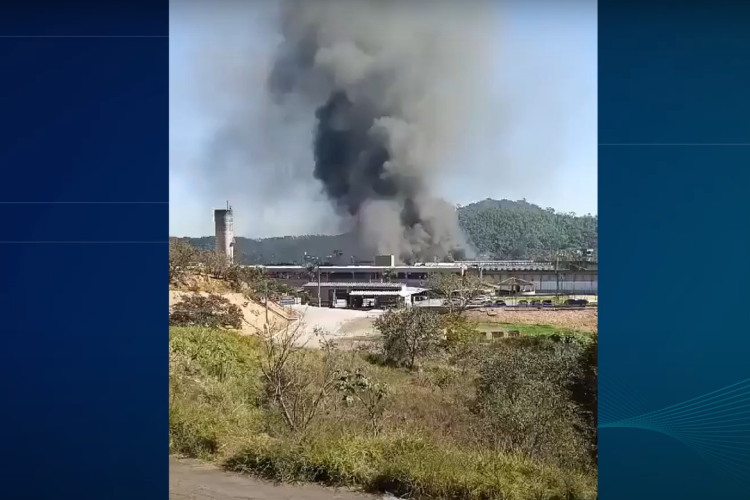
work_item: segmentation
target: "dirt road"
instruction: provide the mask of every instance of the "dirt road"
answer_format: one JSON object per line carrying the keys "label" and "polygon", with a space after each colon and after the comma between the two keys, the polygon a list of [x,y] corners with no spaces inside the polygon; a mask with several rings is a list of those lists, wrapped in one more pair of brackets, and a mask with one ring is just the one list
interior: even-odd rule
{"label": "dirt road", "polygon": [[347,491],[330,489],[315,485],[292,486],[288,485],[276,485],[247,476],[225,472],[214,466],[204,464],[191,460],[186,460],[170,457],[169,486],[169,500],[376,500],[380,497],[364,495]]}

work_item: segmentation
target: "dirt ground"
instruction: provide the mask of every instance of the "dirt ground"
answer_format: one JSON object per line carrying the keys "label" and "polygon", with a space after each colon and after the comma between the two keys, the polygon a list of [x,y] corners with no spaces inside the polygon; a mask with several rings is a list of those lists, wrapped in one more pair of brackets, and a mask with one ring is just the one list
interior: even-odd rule
{"label": "dirt ground", "polygon": [[[284,307],[269,301],[269,321],[272,331],[279,331],[287,327],[291,330],[297,328],[301,329],[300,334],[299,344],[314,348],[319,347],[321,338],[316,333],[316,329],[323,331],[326,337],[334,341],[340,338],[363,337],[373,336],[373,321],[383,312],[378,310],[362,311],[343,309],[322,308],[298,305]],[[250,301],[239,293],[218,293],[243,310],[244,321],[242,333],[248,335],[253,335],[263,331],[266,318],[264,305],[256,302]],[[169,303],[170,307],[182,300],[182,297],[193,292],[189,292],[170,290],[169,295]]]}
{"label": "dirt ground", "polygon": [[525,311],[507,310],[499,308],[473,311],[467,312],[469,318],[475,321],[483,323],[506,323],[548,325],[585,332],[598,332],[598,313],[597,309],[573,310],[558,310],[554,311],[537,309]]}
{"label": "dirt ground", "polygon": [[300,342],[309,347],[319,347],[320,338],[315,335],[316,327],[325,332],[327,338],[336,342],[352,338],[370,337],[374,335],[373,321],[384,311],[376,310],[364,311],[344,309],[320,308],[313,306],[292,306],[293,310],[299,315],[302,331]]}
{"label": "dirt ground", "polygon": [[184,460],[169,456],[169,500],[374,500],[380,497],[355,493],[345,490],[336,490],[314,485],[293,486],[284,484],[276,485],[244,475],[228,473],[215,466],[203,464],[194,460]]}

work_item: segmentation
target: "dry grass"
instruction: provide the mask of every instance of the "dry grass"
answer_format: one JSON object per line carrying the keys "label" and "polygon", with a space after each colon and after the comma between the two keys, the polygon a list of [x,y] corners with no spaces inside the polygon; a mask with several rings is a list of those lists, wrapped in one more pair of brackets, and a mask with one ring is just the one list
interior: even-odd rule
{"label": "dry grass", "polygon": [[548,325],[564,329],[582,332],[598,333],[598,311],[593,309],[579,310],[575,311],[563,310],[551,311],[545,310],[512,311],[498,308],[490,311],[484,310],[467,312],[468,317],[472,320],[481,323],[499,323],[541,325]]}

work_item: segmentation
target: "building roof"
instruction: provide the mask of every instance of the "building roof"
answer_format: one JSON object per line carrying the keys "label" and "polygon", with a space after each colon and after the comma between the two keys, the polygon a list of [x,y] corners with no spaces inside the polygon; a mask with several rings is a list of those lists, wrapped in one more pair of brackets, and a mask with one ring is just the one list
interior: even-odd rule
{"label": "building roof", "polygon": [[427,290],[423,288],[403,287],[399,290],[353,290],[349,292],[349,295],[354,296],[401,296],[406,297],[426,291]]}
{"label": "building roof", "polygon": [[[484,261],[463,261],[451,263],[417,263],[413,265],[380,266],[372,265],[344,265],[320,266],[321,272],[384,272],[388,270],[395,272],[426,273],[435,271],[450,272],[458,272],[469,269],[483,269],[487,271],[553,271],[557,269],[564,270],[569,268],[575,263],[562,261],[557,264],[553,262],[538,262],[526,260],[488,260]],[[272,272],[305,272],[307,267],[300,265],[283,265],[279,266],[273,265],[257,265],[249,267],[260,267]],[[589,264],[596,264],[594,261]]]}
{"label": "building roof", "polygon": [[[465,266],[454,264],[432,265],[426,265],[403,266],[352,265],[336,266],[328,266],[320,265],[321,272],[383,272],[390,270],[397,272],[427,272],[440,270],[448,272],[460,272]],[[266,266],[257,265],[248,267],[256,267],[265,269],[272,272],[306,272],[306,267],[297,265],[281,266],[270,265]]]}
{"label": "building roof", "polygon": [[[392,283],[370,282],[321,282],[319,286],[323,287],[352,288],[370,288],[393,289],[399,290],[404,286],[400,283]],[[315,282],[309,282],[302,287],[317,287],[319,283]]]}

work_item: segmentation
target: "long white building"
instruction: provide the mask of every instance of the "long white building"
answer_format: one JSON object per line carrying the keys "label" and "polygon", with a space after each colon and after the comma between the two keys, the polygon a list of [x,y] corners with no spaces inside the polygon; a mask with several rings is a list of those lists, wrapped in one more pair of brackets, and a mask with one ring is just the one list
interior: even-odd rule
{"label": "long white building", "polygon": [[[390,279],[414,287],[424,287],[429,275],[433,273],[448,273],[463,274],[468,272],[480,275],[486,283],[500,284],[517,281],[528,283],[539,293],[582,294],[598,294],[597,264],[593,262],[574,262],[544,263],[528,261],[463,261],[463,262],[435,264],[431,263],[402,266],[350,265],[340,266],[320,266],[320,282],[343,282],[374,283],[383,282],[386,275],[390,275]],[[290,266],[256,266],[266,270],[272,278],[280,280],[292,286],[302,286],[311,281],[311,275],[304,266],[294,265]],[[317,272],[313,279],[317,280]]]}

